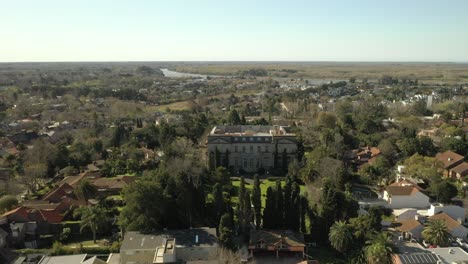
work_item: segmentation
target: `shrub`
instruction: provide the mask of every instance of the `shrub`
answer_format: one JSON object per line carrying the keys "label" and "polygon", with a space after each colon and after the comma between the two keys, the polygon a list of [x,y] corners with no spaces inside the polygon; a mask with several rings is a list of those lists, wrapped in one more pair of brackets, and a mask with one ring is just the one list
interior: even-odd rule
{"label": "shrub", "polygon": [[53,243],[52,250],[51,254],[54,255],[63,255],[67,252],[66,251],[63,246],[63,244],[58,241],[56,241]]}
{"label": "shrub", "polygon": [[62,229],[62,233],[59,236],[59,240],[60,242],[64,242],[67,241],[71,234],[71,228],[67,227],[66,227]]}
{"label": "shrub", "polygon": [[14,209],[18,204],[18,200],[13,196],[11,195],[7,195],[0,198],[0,214],[7,211]]}
{"label": "shrub", "polygon": [[121,243],[122,242],[117,241],[113,243],[110,248],[110,252],[113,253],[118,253],[120,251]]}

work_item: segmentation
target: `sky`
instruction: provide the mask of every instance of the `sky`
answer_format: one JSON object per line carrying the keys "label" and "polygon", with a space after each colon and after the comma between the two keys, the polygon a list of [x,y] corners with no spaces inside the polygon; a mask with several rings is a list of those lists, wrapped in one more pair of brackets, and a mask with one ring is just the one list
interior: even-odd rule
{"label": "sky", "polygon": [[255,0],[67,0],[0,0],[0,62],[49,61],[433,61],[468,62],[468,1],[459,0]]}

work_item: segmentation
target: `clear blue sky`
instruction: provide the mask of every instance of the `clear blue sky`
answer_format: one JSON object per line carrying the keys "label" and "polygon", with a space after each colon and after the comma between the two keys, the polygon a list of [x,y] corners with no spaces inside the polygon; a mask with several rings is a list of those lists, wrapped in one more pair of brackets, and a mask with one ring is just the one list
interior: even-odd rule
{"label": "clear blue sky", "polygon": [[468,0],[328,0],[197,0],[73,0],[0,0],[0,61],[94,61],[229,60],[346,61],[468,61]]}

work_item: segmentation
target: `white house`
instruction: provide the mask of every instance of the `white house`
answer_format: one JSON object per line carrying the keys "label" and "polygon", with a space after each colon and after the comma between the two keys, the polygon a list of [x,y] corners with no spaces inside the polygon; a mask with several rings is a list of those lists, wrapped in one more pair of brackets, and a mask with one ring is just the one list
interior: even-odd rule
{"label": "white house", "polygon": [[393,209],[406,208],[427,208],[430,206],[429,197],[418,190],[418,188],[414,186],[395,186],[389,185],[386,189],[383,194],[383,199],[387,201],[388,205],[386,206]]}
{"label": "white house", "polygon": [[453,205],[446,205],[439,203],[435,203],[430,205],[430,207],[427,214],[428,216],[432,216],[442,212],[446,214],[455,220],[463,222],[465,221],[465,209],[459,206]]}
{"label": "white house", "polygon": [[449,233],[454,237],[466,239],[468,235],[468,229],[463,226],[460,221],[455,220],[445,213],[438,213],[428,218],[429,221],[436,220],[441,220],[445,222],[448,228]]}

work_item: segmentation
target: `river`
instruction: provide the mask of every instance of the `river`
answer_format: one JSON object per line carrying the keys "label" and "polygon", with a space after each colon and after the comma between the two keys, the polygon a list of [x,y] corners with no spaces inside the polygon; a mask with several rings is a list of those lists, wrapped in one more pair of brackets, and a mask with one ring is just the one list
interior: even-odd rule
{"label": "river", "polygon": [[173,71],[166,69],[160,69],[165,77],[176,78],[207,78],[207,75],[196,74],[179,72]]}

